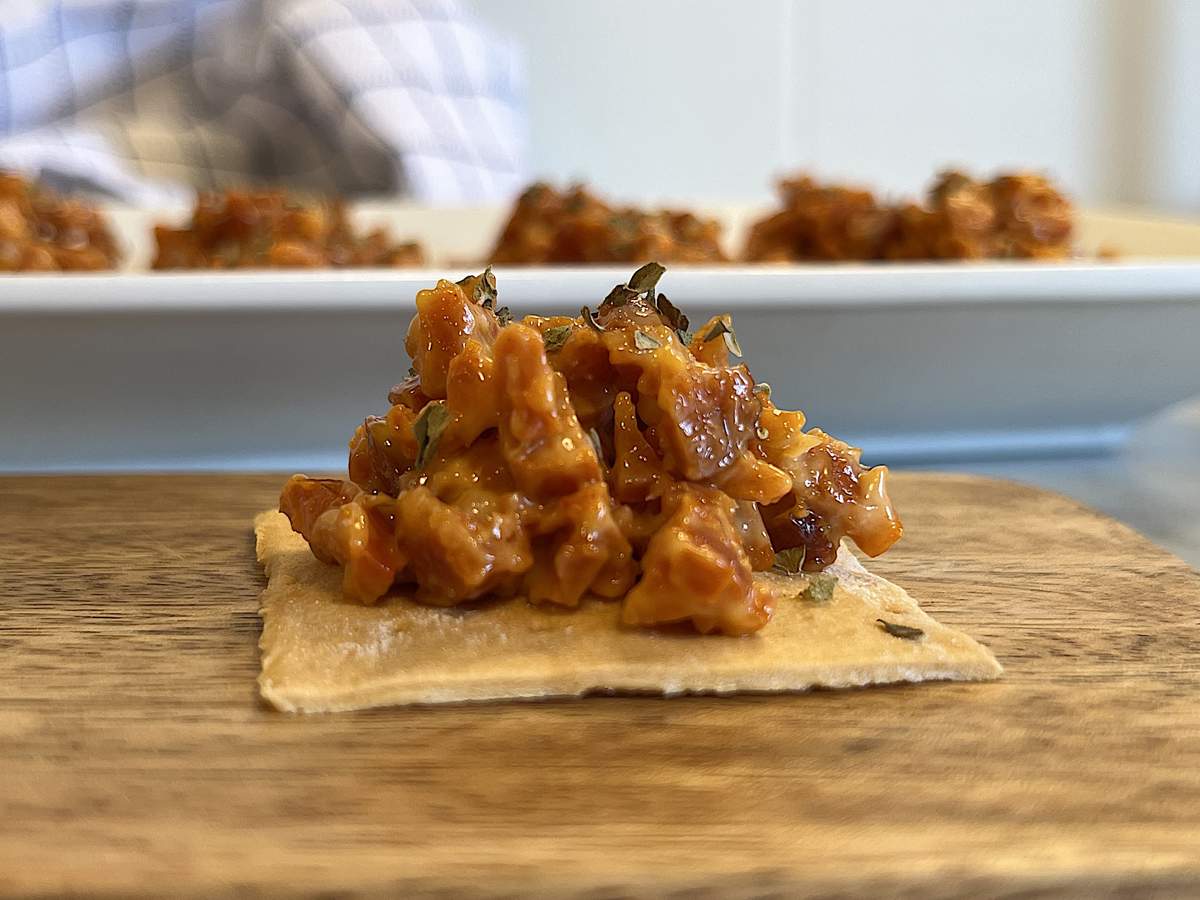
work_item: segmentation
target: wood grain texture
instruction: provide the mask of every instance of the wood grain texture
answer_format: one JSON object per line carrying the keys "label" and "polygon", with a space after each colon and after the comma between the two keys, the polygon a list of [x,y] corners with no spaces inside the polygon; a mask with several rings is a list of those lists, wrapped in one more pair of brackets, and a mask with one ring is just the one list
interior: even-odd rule
{"label": "wood grain texture", "polygon": [[219,895],[608,895],[689,893],[798,896],[1175,896],[1200,894],[1200,576],[1124,527],[1061,497],[1010,484],[961,476],[900,475],[893,488],[907,524],[906,538],[872,569],[906,586],[932,615],[988,643],[1007,668],[1003,681],[989,684],[932,684],[789,696],[660,699],[604,698],[519,704],[395,709],[305,718],[274,713],[256,697],[259,573],[250,536],[251,515],[273,503],[279,476],[2,478],[0,491],[0,894]]}

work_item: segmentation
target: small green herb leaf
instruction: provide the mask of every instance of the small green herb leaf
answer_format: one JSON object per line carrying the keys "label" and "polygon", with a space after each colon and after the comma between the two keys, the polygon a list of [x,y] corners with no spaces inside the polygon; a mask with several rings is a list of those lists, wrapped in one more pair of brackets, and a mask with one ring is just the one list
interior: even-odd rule
{"label": "small green herb leaf", "polygon": [[493,308],[498,295],[496,277],[489,265],[484,271],[477,276],[467,276],[456,283],[461,287],[465,287],[474,282],[472,299],[481,306],[489,309]]}
{"label": "small green herb leaf", "polygon": [[679,332],[679,336],[681,341],[685,346],[689,346],[692,342],[694,338],[694,333],[686,329]]}
{"label": "small green herb leaf", "polygon": [[706,343],[729,331],[731,321],[730,317],[726,315],[719,318],[701,337],[701,341]]}
{"label": "small green herb leaf", "polygon": [[649,262],[636,270],[627,283],[628,288],[638,295],[650,294],[654,291],[659,280],[666,270],[663,266],[656,262]]}
{"label": "small green herb leaf", "polygon": [[601,303],[601,308],[605,307],[614,308],[623,306],[635,299],[637,295],[629,289],[627,285],[621,284],[615,286],[609,293]]}
{"label": "small green herb leaf", "polygon": [[507,326],[512,320],[512,314],[508,306],[504,306],[495,310],[495,315],[501,327]]}
{"label": "small green herb leaf", "polygon": [[670,301],[665,294],[658,294],[655,305],[662,319],[672,328],[679,333],[682,340],[690,324],[687,316]]}
{"label": "small green herb leaf", "polygon": [[895,637],[908,640],[917,640],[923,637],[925,633],[922,629],[914,627],[890,622],[880,618],[876,620],[884,631]]}
{"label": "small green herb leaf", "polygon": [[701,338],[702,343],[707,343],[719,336],[723,336],[728,350],[738,357],[742,357],[742,351],[735,334],[730,315],[723,315],[713,325]]}
{"label": "small green herb leaf", "polygon": [[595,315],[588,306],[581,307],[581,315],[586,324],[598,332],[602,332],[606,330],[598,321]]}
{"label": "small green herb leaf", "polygon": [[800,573],[805,559],[805,547],[796,547],[783,550],[776,553],[772,570],[781,574],[793,575]]}
{"label": "small green herb leaf", "polygon": [[639,330],[634,332],[634,341],[636,349],[643,350],[657,349],[662,346],[661,342],[654,337]]}
{"label": "small green herb leaf", "polygon": [[562,325],[549,328],[542,335],[546,351],[551,352],[556,351],[562,347],[569,338],[573,327],[569,325]]}
{"label": "small green herb leaf", "polygon": [[619,307],[635,300],[644,295],[648,295],[648,299],[653,300],[654,291],[658,281],[666,269],[656,262],[651,262],[644,265],[635,271],[627,283],[615,286],[606,297],[602,304],[611,307]]}
{"label": "small green herb leaf", "polygon": [[809,576],[809,583],[802,595],[811,602],[824,603],[832,599],[837,582],[837,577],[826,573],[816,573]]}
{"label": "small green herb leaf", "polygon": [[434,454],[441,436],[449,420],[449,413],[444,402],[439,400],[427,403],[413,423],[413,431],[417,442],[418,452],[416,463],[418,468],[423,467]]}

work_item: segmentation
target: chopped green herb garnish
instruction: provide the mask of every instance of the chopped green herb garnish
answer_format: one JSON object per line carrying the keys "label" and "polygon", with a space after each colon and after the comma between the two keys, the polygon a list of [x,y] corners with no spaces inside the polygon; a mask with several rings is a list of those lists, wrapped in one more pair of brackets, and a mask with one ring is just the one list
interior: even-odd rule
{"label": "chopped green herb garnish", "polygon": [[562,325],[549,328],[542,335],[545,346],[546,352],[552,352],[561,348],[569,338],[573,327],[569,325]]}
{"label": "chopped green herb garnish", "polygon": [[498,295],[496,278],[489,265],[484,271],[477,276],[467,276],[456,283],[461,287],[465,287],[473,282],[474,286],[471,300],[488,309],[493,308]]}
{"label": "chopped green herb garnish", "polygon": [[615,286],[606,297],[602,304],[612,307],[622,306],[647,294],[649,299],[653,301],[653,294],[658,281],[666,269],[657,262],[649,262],[635,271],[627,283]]}
{"label": "chopped green herb garnish", "polygon": [[812,602],[825,603],[832,599],[837,582],[837,577],[826,573],[816,573],[809,576],[809,583],[801,595]]}
{"label": "chopped green herb garnish", "polygon": [[623,306],[637,297],[625,284],[615,285],[609,293],[601,303],[601,307],[608,307],[613,308]]}
{"label": "chopped green herb garnish", "polygon": [[925,633],[922,629],[914,627],[890,622],[880,618],[876,620],[884,631],[895,637],[908,640],[917,640],[923,637]]}
{"label": "chopped green herb garnish", "polygon": [[641,350],[657,349],[662,347],[661,342],[653,336],[638,330],[634,332],[634,341],[636,349]]}
{"label": "chopped green herb garnish", "polygon": [[722,335],[728,350],[738,357],[742,357],[742,351],[735,334],[730,315],[723,315],[701,337],[702,343],[707,343]]}
{"label": "chopped green herb garnish", "polygon": [[805,559],[805,547],[794,547],[776,552],[772,570],[778,573],[792,575],[800,573]]}
{"label": "chopped green herb garnish", "polygon": [[418,452],[416,464],[419,469],[434,455],[439,440],[449,420],[449,412],[442,400],[428,402],[421,411],[413,424],[413,431],[417,442]]}
{"label": "chopped green herb garnish", "polygon": [[663,294],[658,294],[655,305],[662,319],[672,328],[679,333],[681,339],[685,344],[690,342],[690,335],[684,337],[690,324],[687,316],[680,310]]}
{"label": "chopped green herb garnish", "polygon": [[656,262],[649,262],[635,271],[627,283],[628,288],[638,295],[649,294],[654,291],[659,280],[666,270],[662,265]]}
{"label": "chopped green herb garnish", "polygon": [[598,321],[595,315],[588,306],[581,307],[581,315],[586,324],[598,332],[603,332],[605,329]]}

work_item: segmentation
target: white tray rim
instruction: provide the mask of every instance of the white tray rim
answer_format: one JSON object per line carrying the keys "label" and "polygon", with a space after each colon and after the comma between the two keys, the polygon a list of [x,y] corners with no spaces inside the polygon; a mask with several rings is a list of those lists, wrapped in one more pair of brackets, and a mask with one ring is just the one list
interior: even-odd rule
{"label": "white tray rim", "polygon": [[[1126,260],[1111,262],[1082,261],[1057,264],[1018,261],[977,263],[670,266],[659,287],[686,309],[689,303],[759,309],[807,309],[948,306],[1047,303],[1083,304],[1157,301],[1200,302],[1200,262]],[[377,311],[412,309],[414,291],[433,286],[440,277],[458,278],[471,273],[471,267],[402,270],[384,269],[300,271],[178,272],[80,274],[17,274],[0,277],[0,314],[204,313],[310,311]],[[623,266],[495,267],[503,303],[519,304],[518,313],[574,311],[581,303],[598,303],[612,286],[627,278],[631,267]]]}

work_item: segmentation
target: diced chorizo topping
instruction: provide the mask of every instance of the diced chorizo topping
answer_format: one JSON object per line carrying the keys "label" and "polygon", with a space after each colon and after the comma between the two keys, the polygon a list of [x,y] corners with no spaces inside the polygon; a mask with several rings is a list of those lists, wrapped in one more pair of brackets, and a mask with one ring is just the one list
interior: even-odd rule
{"label": "diced chorizo topping", "polygon": [[732,635],[748,634],[762,628],[772,615],[768,593],[754,584],[750,559],[729,516],[725,513],[722,500],[688,486],[679,490],[674,513],[652,537],[642,559],[642,578],[624,600],[621,617],[625,624],[647,626],[689,621],[701,634],[717,631]]}
{"label": "diced chorizo topping", "polygon": [[715,317],[684,343],[685,316],[655,290],[661,267],[649,265],[581,316],[509,320],[496,309],[496,288],[490,273],[420,292],[406,345],[414,361],[411,374],[390,391],[388,414],[368,418],[350,441],[349,482],[293,477],[282,492],[281,507],[321,560],[344,566],[344,593],[359,602],[375,602],[397,584],[410,586],[417,601],[446,607],[491,596],[519,596],[533,602],[574,608],[587,597],[622,599],[621,622],[630,627],[688,625],[701,633],[750,634],[771,619],[772,599],[753,574],[771,568],[778,552],[791,550],[807,573],[832,564],[844,537],[874,556],[898,540],[902,528],[886,494],[886,468],[864,469],[857,450],[805,424],[803,414],[776,409],[767,388],[730,355],[740,352],[728,317]]}

